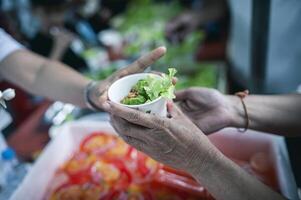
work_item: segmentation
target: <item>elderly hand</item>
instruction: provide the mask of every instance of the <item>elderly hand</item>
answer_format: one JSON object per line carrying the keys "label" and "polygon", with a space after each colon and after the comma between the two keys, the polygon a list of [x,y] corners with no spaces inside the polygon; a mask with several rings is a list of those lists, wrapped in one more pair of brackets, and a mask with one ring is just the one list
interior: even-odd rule
{"label": "elderly hand", "polygon": [[[222,94],[218,91],[214,89],[202,88],[191,88],[176,92],[176,101],[180,101],[180,108],[205,134],[209,134],[216,131],[229,126],[236,126],[238,120],[242,119],[238,115],[236,109],[240,106],[234,106],[240,104],[239,98],[231,96],[227,96]],[[238,124],[245,124],[243,122]]]}
{"label": "elderly hand", "polygon": [[189,173],[198,181],[217,199],[283,199],[280,195],[269,188],[255,178],[251,176],[233,162],[227,158],[210,143],[207,137],[173,104],[169,104],[168,108],[171,118],[158,117],[152,114],[148,114],[109,102],[112,115],[112,124],[118,133],[126,142],[147,154],[156,160],[162,163],[178,169],[183,170]]}
{"label": "elderly hand", "polygon": [[113,82],[114,82],[124,76],[125,76],[136,73],[143,72],[146,68],[152,64],[165,54],[166,50],[166,48],[164,47],[160,47],[156,49],[145,55],[144,55],[138,59],[136,61],[125,68],[119,70],[106,79],[97,83],[90,88],[89,87],[88,97],[93,104],[96,109],[101,109],[106,111],[108,109],[108,105],[106,104],[107,98],[107,90]]}
{"label": "elderly hand", "polygon": [[205,168],[207,164],[206,160],[215,151],[215,147],[211,144],[206,136],[177,108],[175,104],[169,103],[168,108],[169,113],[171,116],[170,118],[164,117],[160,117],[150,114],[145,113],[116,104],[112,102],[109,102],[110,106],[109,112],[111,113],[111,123],[120,136],[130,145],[145,153],[154,159],[160,162],[175,168],[191,172],[199,170],[201,166]]}

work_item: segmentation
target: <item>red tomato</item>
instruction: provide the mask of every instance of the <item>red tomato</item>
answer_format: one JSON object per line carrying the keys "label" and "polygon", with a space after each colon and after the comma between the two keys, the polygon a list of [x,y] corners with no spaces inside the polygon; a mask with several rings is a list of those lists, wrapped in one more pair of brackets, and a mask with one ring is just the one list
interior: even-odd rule
{"label": "red tomato", "polygon": [[182,200],[186,199],[193,200],[202,197],[206,198],[209,196],[200,196],[200,189],[202,189],[203,195],[207,194],[205,190],[197,184],[195,180],[187,174],[162,165],[144,154],[131,147],[114,135],[110,135],[100,132],[94,132],[83,140],[80,145],[80,151],[75,153],[73,157],[63,165],[61,172],[65,174],[68,178],[69,182],[55,189],[57,186],[53,187],[55,192],[51,195],[51,200],[61,199],[76,200],[94,199],[101,200],[156,200]]}
{"label": "red tomato", "polygon": [[107,191],[99,185],[97,185],[89,183],[82,184],[76,185],[78,184],[72,184],[68,183],[68,184],[63,185],[60,187],[51,195],[50,200],[98,200],[100,199],[107,194]]}
{"label": "red tomato", "polygon": [[164,171],[176,174],[180,176],[183,176],[189,178],[193,180],[195,180],[191,175],[183,171],[178,170],[164,165],[163,167],[162,165],[162,170],[164,170]]}
{"label": "red tomato", "polygon": [[89,180],[89,174],[90,168],[97,159],[94,155],[90,155],[86,153],[80,152],[78,153],[76,153],[63,167],[63,171],[65,171],[70,178],[73,183],[83,183]]}
{"label": "red tomato", "polygon": [[110,149],[116,146],[116,136],[110,135],[100,132],[96,132],[89,135],[89,136],[85,138],[81,144],[80,149],[81,151],[89,153],[102,154],[106,152]]}
{"label": "red tomato", "polygon": [[180,190],[176,188],[173,188],[163,184],[156,182],[152,182],[150,186],[152,193],[154,199],[159,200],[189,200],[208,199],[208,200],[213,198],[207,198],[206,193],[204,193],[197,195],[190,193],[186,191]]}
{"label": "red tomato", "polygon": [[84,139],[84,140],[81,144],[81,148],[80,146],[81,151],[87,152],[88,153],[92,153],[98,155],[102,157],[105,156],[117,158],[116,157],[122,158],[130,153],[130,152],[132,148],[122,140],[116,136],[115,135],[111,135],[99,132],[95,132],[97,133],[93,133]]}
{"label": "red tomato", "polygon": [[91,171],[91,177],[93,182],[97,184],[106,185],[106,187],[111,188],[126,188],[132,180],[132,177],[130,173],[122,161],[111,159],[113,160],[105,159],[107,160],[102,160],[98,161],[92,166]]}
{"label": "red tomato", "polygon": [[192,179],[187,177],[178,175],[174,173],[168,172],[161,169],[157,175],[155,179],[156,182],[161,185],[167,187],[171,188],[178,191],[186,194],[190,194],[198,196],[202,196],[204,194],[205,190],[206,189],[199,184],[199,183]]}
{"label": "red tomato", "polygon": [[137,157],[135,161],[135,165],[136,164],[133,170],[134,182],[137,183],[142,183],[151,181],[154,177],[154,176],[158,171],[161,165],[156,161],[145,155],[139,152],[138,151]]}
{"label": "red tomato", "polygon": [[105,156],[116,158],[126,158],[124,157],[128,156],[132,149],[132,147],[131,147],[122,140],[116,137],[115,138],[116,144],[114,148],[109,149],[105,154]]}
{"label": "red tomato", "polygon": [[133,184],[132,183],[129,187],[123,190],[116,190],[112,191],[106,195],[107,196],[101,199],[103,200],[154,200],[150,191],[146,191],[141,185]]}

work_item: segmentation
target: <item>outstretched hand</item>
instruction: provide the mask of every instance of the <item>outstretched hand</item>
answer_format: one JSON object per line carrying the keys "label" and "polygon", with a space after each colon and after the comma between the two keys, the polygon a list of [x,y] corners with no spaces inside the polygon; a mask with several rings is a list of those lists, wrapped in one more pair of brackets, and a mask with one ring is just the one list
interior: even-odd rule
{"label": "outstretched hand", "polygon": [[[176,92],[176,100],[179,104],[181,109],[205,134],[209,134],[219,130],[226,127],[234,125],[237,118],[234,106],[232,106],[233,101],[232,101],[226,96],[222,94],[218,91],[214,89],[202,88],[190,88]],[[236,102],[240,103],[238,97]]]}
{"label": "outstretched hand", "polygon": [[125,76],[136,73],[142,72],[149,66],[155,62],[160,58],[166,53],[166,48],[164,47],[160,47],[156,49],[147,54],[142,56],[134,62],[126,67],[122,69],[117,71],[106,79],[93,86],[92,91],[88,94],[90,94],[88,98],[90,98],[93,103],[93,104],[97,106],[97,109],[101,109],[107,111],[108,107],[106,103],[107,99],[107,90],[113,82],[114,82],[124,76]]}

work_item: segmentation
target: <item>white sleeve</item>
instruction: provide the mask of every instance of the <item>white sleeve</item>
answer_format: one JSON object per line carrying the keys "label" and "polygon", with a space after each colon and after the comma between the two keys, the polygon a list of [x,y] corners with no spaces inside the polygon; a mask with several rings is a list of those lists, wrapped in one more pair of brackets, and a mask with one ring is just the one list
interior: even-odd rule
{"label": "white sleeve", "polygon": [[0,62],[7,56],[17,50],[24,48],[22,45],[15,40],[2,29],[0,27]]}

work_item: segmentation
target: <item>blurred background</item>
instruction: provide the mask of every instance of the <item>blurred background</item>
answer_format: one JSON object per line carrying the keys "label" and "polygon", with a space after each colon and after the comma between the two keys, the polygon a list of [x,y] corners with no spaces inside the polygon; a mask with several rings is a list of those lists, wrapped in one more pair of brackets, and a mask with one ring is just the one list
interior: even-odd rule
{"label": "blurred background", "polygon": [[[163,44],[168,50],[166,55],[150,69],[165,72],[169,66],[178,69],[178,78],[177,89],[186,88],[192,86],[201,86],[217,88],[225,92],[227,88],[225,64],[225,50],[227,35],[227,28],[228,18],[226,14],[204,23],[198,22],[195,12],[202,6],[202,1],[133,0],[129,1],[123,0],[0,0],[0,26],[28,49],[49,58],[61,61],[94,80],[102,80],[118,69],[124,67],[143,54]],[[17,88],[17,98],[10,103],[9,111],[12,115],[13,121],[9,128],[5,129],[4,133],[9,145],[13,147],[21,158],[27,160],[33,160],[49,140],[48,130],[51,125],[59,125],[64,122],[80,118],[84,116],[91,115],[91,111],[79,109],[71,105],[60,102],[51,102],[41,97],[33,96],[8,83],[0,82],[0,89],[9,87]],[[26,145],[23,141],[30,141]]]}
{"label": "blurred background", "polygon": [[[270,94],[291,92],[296,91],[301,81],[300,68],[298,64],[300,60],[300,48],[301,40],[298,36],[298,21],[301,16],[301,5],[296,1],[290,1],[287,6],[276,5],[275,1],[261,1],[185,0],[0,0],[0,27],[29,49],[36,53],[55,60],[59,60],[94,80],[102,80],[118,69],[124,67],[146,52],[163,45],[167,47],[167,54],[152,66],[150,70],[165,72],[170,67],[176,67],[178,80],[177,89],[181,89],[194,86],[201,86],[215,88],[225,93],[232,93],[246,89],[250,89],[252,93]],[[6,82],[0,82],[0,90],[10,87],[16,89],[17,98],[10,102],[8,109],[14,121],[3,131],[8,144],[15,150],[19,158],[23,161],[34,161],[50,140],[49,131],[50,127],[60,125],[66,122],[81,119],[92,119],[107,120],[106,114],[78,108],[73,105],[60,102],[52,102],[41,97],[30,95],[19,88]],[[289,153],[299,154],[300,139],[287,140]],[[293,167],[297,172],[301,161],[292,159]],[[296,174],[297,178],[301,179],[301,175]],[[274,10],[270,11],[271,3]]]}

